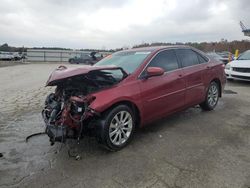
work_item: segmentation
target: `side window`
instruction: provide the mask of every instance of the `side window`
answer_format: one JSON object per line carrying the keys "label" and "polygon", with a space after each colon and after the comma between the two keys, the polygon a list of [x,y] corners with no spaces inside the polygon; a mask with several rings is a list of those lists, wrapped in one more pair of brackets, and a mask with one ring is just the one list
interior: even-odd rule
{"label": "side window", "polygon": [[190,49],[178,49],[176,50],[177,54],[178,57],[182,63],[182,66],[185,67],[191,66],[199,64],[199,61],[197,56],[195,52]]}
{"label": "side window", "polygon": [[148,67],[159,67],[163,68],[166,72],[171,71],[179,68],[177,59],[174,51],[172,50],[166,50],[157,54],[150,63]]}
{"label": "side window", "polygon": [[200,64],[205,63],[209,62],[208,61],[208,59],[200,54],[196,52],[198,59]]}

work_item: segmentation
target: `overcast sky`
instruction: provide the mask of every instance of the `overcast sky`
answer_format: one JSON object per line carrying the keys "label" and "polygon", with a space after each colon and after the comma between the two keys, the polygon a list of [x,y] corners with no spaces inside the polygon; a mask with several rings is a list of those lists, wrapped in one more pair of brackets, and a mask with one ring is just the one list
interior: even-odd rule
{"label": "overcast sky", "polygon": [[248,39],[242,33],[238,22],[242,20],[246,26],[250,27],[250,4],[249,0],[128,0],[124,1],[120,0],[0,0],[0,44],[7,43],[14,46],[25,46],[30,47],[35,46],[39,47],[44,46],[51,47],[53,46],[71,48],[117,48],[125,46],[132,46],[144,42],[187,42],[218,41],[222,38],[230,40],[237,40]]}

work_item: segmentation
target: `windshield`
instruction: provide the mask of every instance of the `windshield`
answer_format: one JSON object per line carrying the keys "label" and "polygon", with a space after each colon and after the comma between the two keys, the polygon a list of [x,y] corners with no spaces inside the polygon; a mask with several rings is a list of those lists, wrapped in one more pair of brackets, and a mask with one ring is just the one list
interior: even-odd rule
{"label": "windshield", "polygon": [[237,60],[250,60],[250,51],[249,50],[245,52],[239,56]]}
{"label": "windshield", "polygon": [[108,65],[114,65],[120,67],[126,71],[129,74],[133,73],[145,59],[151,52],[149,51],[121,51],[123,52],[118,52],[111,55],[103,59],[97,63],[96,62],[95,66]]}

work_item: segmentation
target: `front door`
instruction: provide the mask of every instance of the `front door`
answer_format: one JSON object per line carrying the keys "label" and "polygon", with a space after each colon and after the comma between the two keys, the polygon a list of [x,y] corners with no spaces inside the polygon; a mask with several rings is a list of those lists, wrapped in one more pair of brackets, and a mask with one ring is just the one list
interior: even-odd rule
{"label": "front door", "polygon": [[141,79],[139,82],[139,86],[141,91],[141,99],[143,103],[143,116],[146,122],[148,122],[158,118],[162,117],[167,114],[171,113],[184,106],[185,90],[185,81],[183,77],[183,73],[178,63],[174,50],[165,50],[158,53],[152,60],[145,69],[146,70],[142,73],[142,77],[145,77],[147,67],[162,67],[165,71],[164,75]]}

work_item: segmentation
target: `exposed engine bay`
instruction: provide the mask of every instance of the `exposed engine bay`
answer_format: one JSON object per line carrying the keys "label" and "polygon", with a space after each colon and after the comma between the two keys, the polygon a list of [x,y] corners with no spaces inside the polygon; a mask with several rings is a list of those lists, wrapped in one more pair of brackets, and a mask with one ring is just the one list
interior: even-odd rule
{"label": "exposed engine bay", "polygon": [[[86,71],[86,68],[81,71],[84,73],[74,74],[76,70],[68,70],[65,66],[61,66],[52,73],[47,83],[47,86],[56,86],[55,92],[48,95],[45,101],[45,106],[42,112],[43,119],[46,125],[45,133],[49,136],[51,144],[54,144],[56,142],[65,142],[67,138],[75,139],[79,142],[85,133],[88,133],[89,124],[92,120],[100,115],[100,114],[88,106],[95,100],[95,96],[91,95],[93,93],[111,87],[122,80],[127,76],[120,68],[99,68],[97,71],[96,68],[90,68],[90,71]],[[120,74],[113,74],[114,71],[120,71]],[[72,76],[69,75],[68,71],[71,71]],[[67,75],[64,77],[61,75]]]}

